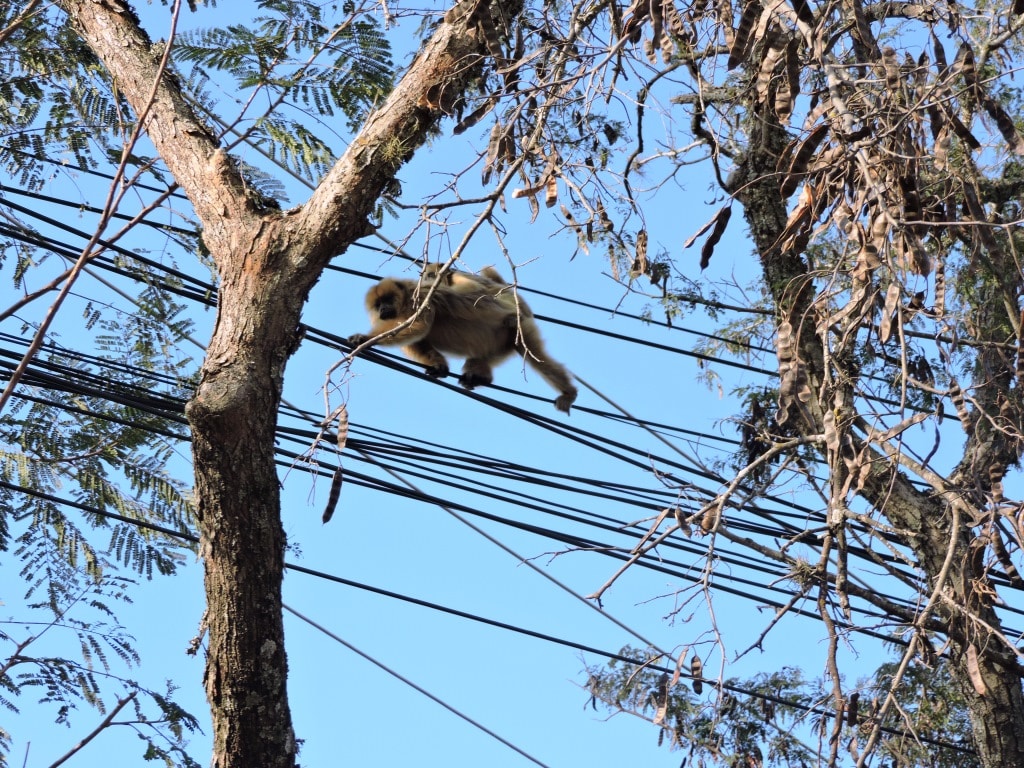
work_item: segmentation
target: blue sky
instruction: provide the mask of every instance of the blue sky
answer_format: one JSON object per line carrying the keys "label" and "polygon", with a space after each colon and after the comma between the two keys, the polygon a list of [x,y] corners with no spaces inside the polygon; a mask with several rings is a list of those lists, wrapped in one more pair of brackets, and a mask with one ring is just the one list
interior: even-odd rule
{"label": "blue sky", "polygon": [[[576,650],[290,571],[283,586],[286,603],[550,766],[678,766],[683,756],[657,747],[655,729],[625,714],[610,718],[587,707],[583,668],[602,659]],[[284,523],[297,565],[608,651],[642,642],[440,508],[346,481],[335,517],[326,527],[319,521],[329,484],[298,465],[281,471]],[[512,360],[497,371],[496,384],[540,396],[540,401],[488,389],[480,393],[637,450],[634,463],[572,441],[416,375],[412,365],[398,372],[360,358],[333,379],[347,398],[354,437],[377,441],[367,428],[562,474],[635,486],[639,507],[570,491],[521,486],[552,504],[564,503],[644,529],[659,507],[648,500],[667,487],[660,478],[665,459],[687,463],[650,433],[604,415],[613,409],[584,386],[571,417],[555,412],[547,384]],[[525,759],[290,614],[285,616],[290,668],[289,693],[304,765],[526,766]],[[801,666],[810,678],[823,673],[824,629],[806,620],[791,617],[769,636],[764,649],[733,664],[733,656],[751,643],[773,615],[754,600],[722,594],[713,603],[725,653],[713,647],[707,605],[686,580],[634,567],[603,598],[606,612],[673,655],[696,643],[710,677],[742,675],[787,664]],[[741,409],[727,394],[737,385],[764,385],[764,376],[718,365],[722,390],[703,382],[705,371],[696,359],[551,323],[543,324],[549,352],[587,383],[640,418],[733,439],[737,433],[723,420]],[[533,312],[630,337],[689,350],[697,337],[621,316],[654,305],[648,297],[629,295],[609,277],[602,248],[572,257],[574,241],[547,210],[532,224],[526,201],[511,199],[502,220],[521,286],[601,306],[593,311],[525,291]],[[202,614],[201,566],[193,561],[177,576],[140,584],[133,605],[120,613],[145,661],[133,674],[155,689],[171,678],[187,708],[205,718],[202,659],[184,654]],[[680,247],[722,204],[711,196],[708,166],[697,166],[681,179],[643,197],[652,254],[666,248],[682,274],[694,280],[753,282],[759,274],[738,211],[707,272],[698,270],[699,247],[683,252]],[[615,573],[618,562],[595,552],[563,552],[564,545],[503,523],[468,515],[474,524],[580,595],[590,594]],[[52,710],[22,700],[23,715],[4,723],[15,735],[11,764],[48,765],[95,725],[96,714],[82,709],[69,729],[52,725]],[[368,328],[362,298],[369,281],[328,270],[314,290],[303,321],[342,336]],[[399,173],[409,202],[439,187],[486,139],[470,134],[439,137]],[[287,369],[285,400],[322,415],[324,375],[342,353],[306,341]],[[594,535],[522,505],[463,492],[401,472],[426,490],[502,519]],[[69,765],[135,764],[141,749],[127,729],[113,729],[77,755]],[[369,248],[351,247],[334,265],[370,273],[410,275],[404,264]],[[471,245],[462,266],[472,270],[493,263],[510,277],[508,266],[485,231]],[[96,182],[69,172],[57,174],[47,194],[98,200]],[[868,673],[880,660],[876,643],[858,636],[855,648],[841,651],[850,674]],[[57,329],[69,346],[81,337],[82,299],[62,309]],[[425,244],[422,230],[405,247],[410,254],[448,255],[451,245],[440,238]],[[346,472],[393,480],[351,450],[341,457]],[[224,23],[227,3],[217,13],[183,14],[182,25]],[[410,217],[386,224],[381,234],[399,242],[412,226]],[[207,339],[214,313],[196,307],[196,340]],[[163,259],[159,236],[140,234],[131,243]],[[5,590],[3,615],[18,618],[17,584]],[[111,293],[87,276],[76,291],[90,298]],[[401,40],[413,31],[408,20],[396,29],[396,61],[404,61]],[[293,205],[304,201],[306,190],[282,174]],[[193,741],[198,761],[207,762],[209,729]],[[712,322],[695,314],[677,325],[711,332]],[[447,238],[455,243],[472,221],[468,210]],[[699,447],[670,433],[672,445],[692,455]],[[712,460],[726,456],[707,438],[701,455]],[[187,445],[171,470],[187,478]],[[182,260],[178,268],[205,279],[204,267]],[[148,23],[167,11],[151,6],[141,9]],[[720,563],[721,577],[752,574]],[[46,307],[39,302],[21,316],[35,320]],[[1,553],[0,568],[13,569],[14,557]],[[14,297],[5,278],[0,303]],[[699,576],[700,558],[692,556],[690,575]],[[384,247],[380,238],[367,238],[365,246]],[[90,232],[87,214],[75,223]]]}

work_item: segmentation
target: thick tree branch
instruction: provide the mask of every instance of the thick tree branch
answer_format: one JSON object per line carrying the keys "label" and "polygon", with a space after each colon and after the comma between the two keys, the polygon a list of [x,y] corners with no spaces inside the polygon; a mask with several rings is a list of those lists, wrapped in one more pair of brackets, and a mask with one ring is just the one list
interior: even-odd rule
{"label": "thick tree branch", "polygon": [[103,62],[120,92],[124,95],[137,114],[141,114],[156,83],[155,95],[145,123],[145,131],[176,180],[190,200],[204,228],[204,241],[215,252],[230,246],[232,236],[249,205],[240,174],[230,163],[212,162],[219,143],[207,125],[198,118],[183,95],[175,76],[160,69],[165,44],[151,42],[131,7],[122,0],[60,0],[59,4],[69,15],[85,40]]}
{"label": "thick tree branch", "polygon": [[[307,242],[319,242],[322,246],[301,255],[295,266],[299,270],[319,267],[354,241],[371,231],[366,220],[385,188],[394,178],[398,170],[426,140],[465,92],[468,86],[481,76],[486,46],[481,32],[471,19],[473,9],[481,0],[465,0],[450,10],[384,103],[370,115],[357,137],[323,180],[297,215],[294,225],[295,235]],[[522,6],[522,2],[514,2],[505,8],[508,15],[513,18]]]}

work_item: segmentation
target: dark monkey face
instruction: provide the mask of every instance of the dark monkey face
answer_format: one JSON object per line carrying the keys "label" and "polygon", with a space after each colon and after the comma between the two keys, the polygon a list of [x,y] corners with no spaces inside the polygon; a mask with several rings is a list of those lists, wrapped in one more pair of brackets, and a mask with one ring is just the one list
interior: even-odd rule
{"label": "dark monkey face", "polygon": [[382,320],[388,320],[396,318],[398,314],[397,297],[392,293],[388,293],[378,298],[375,304],[375,310],[378,316]]}

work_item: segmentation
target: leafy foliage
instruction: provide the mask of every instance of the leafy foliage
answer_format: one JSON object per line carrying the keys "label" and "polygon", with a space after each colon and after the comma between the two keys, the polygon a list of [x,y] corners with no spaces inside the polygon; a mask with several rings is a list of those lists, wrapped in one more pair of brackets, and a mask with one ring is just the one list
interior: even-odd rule
{"label": "leafy foliage", "polygon": [[332,28],[326,28],[321,7],[309,2],[260,3],[270,14],[254,19],[253,27],[240,24],[183,33],[175,45],[176,60],[193,65],[187,75],[195,93],[217,72],[231,75],[238,91],[249,94],[251,104],[255,96],[265,91],[273,106],[263,115],[238,117],[252,121],[244,135],[257,146],[263,146],[270,157],[311,181],[316,181],[333,162],[333,155],[325,143],[299,120],[287,118],[275,108],[283,102],[318,117],[331,117],[339,110],[345,117],[348,130],[354,131],[367,114],[391,90],[393,74],[389,43],[376,23],[366,18],[363,11],[350,4],[343,19]]}
{"label": "leafy foliage", "polygon": [[[47,156],[66,156],[80,169],[92,167],[96,162],[94,148],[107,149],[111,128],[120,126],[127,105],[118,102],[111,90],[109,80],[94,54],[70,27],[65,18],[37,12],[26,17],[12,29],[6,44],[0,47],[0,70],[5,73],[0,84],[0,135],[5,136],[0,151],[0,164],[25,187],[38,190],[46,179],[46,167],[35,159]],[[6,4],[0,10],[0,29],[8,27],[18,18],[21,7],[16,4]]]}
{"label": "leafy foliage", "polygon": [[[140,662],[131,639],[115,621],[113,603],[127,600],[133,582],[119,577],[101,577],[81,585],[73,574],[67,573],[67,579],[51,578],[46,601],[28,605],[19,620],[0,623],[9,629],[0,631],[0,643],[10,651],[0,654],[0,705],[13,713],[18,713],[17,699],[33,695],[38,706],[54,710],[55,723],[69,725],[72,714],[83,703],[100,714],[115,713],[130,702],[134,707],[135,720],[118,720],[118,727],[131,727],[144,743],[144,759],[159,759],[170,768],[198,768],[198,764],[187,752],[187,735],[198,730],[198,720],[173,701],[174,688],[169,683],[165,691],[148,690],[122,674]],[[73,643],[78,645],[79,660],[46,652],[51,645],[63,650]],[[0,765],[7,765],[6,753],[10,746],[10,734],[0,733]],[[35,620],[38,613],[48,616],[41,621]],[[110,700],[118,701],[111,710]]]}
{"label": "leafy foliage", "polygon": [[[178,460],[184,434],[182,412],[195,362],[179,353],[180,342],[192,329],[163,283],[146,286],[146,269],[122,260],[119,269],[133,272],[142,281],[134,314],[119,315],[109,308],[85,307],[83,329],[94,328],[97,354],[89,355],[49,343],[36,357],[12,403],[0,417],[0,551],[12,551],[27,586],[27,611],[1,638],[13,648],[2,669],[3,705],[16,712],[18,699],[38,688],[41,702],[54,707],[56,722],[67,724],[81,702],[105,714],[116,702],[133,703],[137,716],[130,724],[145,742],[147,754],[170,765],[196,765],[184,750],[186,733],[196,729],[196,718],[176,706],[170,691],[158,693],[140,686],[124,674],[140,662],[132,639],[116,621],[117,602],[127,601],[133,582],[116,574],[122,566],[147,576],[173,573],[191,546],[174,532],[191,535],[192,505],[187,486],[172,476],[168,466]],[[50,615],[36,632],[18,638],[13,628],[38,626],[32,616],[40,611]],[[54,645],[55,652],[24,653],[27,646],[39,646],[41,638]],[[25,340],[4,334],[5,345],[24,348]],[[11,371],[12,360],[1,364]]]}
{"label": "leafy foliage", "polygon": [[[10,511],[30,522],[18,539],[18,555],[24,559],[23,575],[32,579],[34,588],[45,584],[63,561],[89,578],[98,578],[109,564],[81,529],[78,516],[70,516],[53,499],[65,482],[72,484],[75,501],[90,512],[85,516],[90,525],[111,529],[110,553],[140,573],[173,573],[182,541],[138,527],[132,520],[162,524],[187,533],[190,529],[190,504],[185,487],[169,475],[165,466],[173,457],[182,434],[180,411],[159,416],[137,406],[138,391],[161,392],[180,408],[186,393],[179,373],[193,366],[188,358],[173,363],[167,354],[191,325],[173,320],[179,310],[161,291],[150,287],[140,295],[140,312],[122,320],[101,320],[105,333],[98,338],[103,353],[92,359],[53,346],[29,396],[24,396],[0,421],[0,479],[10,488],[21,488],[25,493]],[[109,400],[111,389],[124,393],[119,401]],[[111,525],[104,512],[123,519]]]}
{"label": "leafy foliage", "polygon": [[[794,667],[759,673],[748,679],[729,678],[699,695],[676,675],[656,663],[658,653],[625,647],[618,656],[637,660],[633,663],[613,659],[605,666],[588,666],[590,705],[614,713],[626,713],[646,719],[658,728],[658,743],[686,752],[685,764],[699,766],[804,766],[817,764],[830,739],[840,739],[853,764],[872,727],[879,725],[874,716],[879,700],[887,691],[897,664],[882,665],[871,679],[863,680],[851,691],[862,704],[852,715],[849,707],[840,712],[842,733],[832,733],[835,714],[829,707],[831,693],[823,680],[808,680]],[[970,750],[971,731],[965,702],[954,686],[946,663],[930,668],[917,664],[903,679],[896,692],[900,711],[881,724],[886,729],[878,750],[904,768],[948,768],[980,765]]]}

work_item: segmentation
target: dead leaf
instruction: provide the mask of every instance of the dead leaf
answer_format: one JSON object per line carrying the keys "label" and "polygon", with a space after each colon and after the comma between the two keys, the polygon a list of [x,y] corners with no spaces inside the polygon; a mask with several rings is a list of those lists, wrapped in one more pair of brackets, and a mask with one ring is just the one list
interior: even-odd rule
{"label": "dead leaf", "polygon": [[897,308],[901,294],[901,287],[897,282],[891,282],[887,289],[879,331],[879,338],[882,344],[886,343],[890,337],[892,332]]}
{"label": "dead leaf", "polygon": [[691,668],[690,672],[692,677],[692,687],[695,694],[699,695],[703,692],[702,676],[703,664],[700,658],[695,654],[691,662]]}
{"label": "dead leaf", "polygon": [[901,266],[914,274],[926,276],[932,271],[932,260],[919,237],[911,231],[903,230],[895,242],[901,258]]}
{"label": "dead leaf", "polygon": [[958,75],[962,76],[969,89],[973,91],[978,88],[978,81],[974,54],[973,49],[968,42],[964,41],[958,50],[952,66],[949,72],[950,78],[954,78]]}
{"label": "dead leaf", "polygon": [[[779,168],[780,172],[784,172],[780,187],[783,198],[789,198],[796,189],[801,179],[807,171],[809,162],[828,133],[829,127],[827,123],[820,123],[814,127],[803,141],[792,143],[786,150],[793,149],[790,162],[787,168]],[[782,157],[787,157],[785,152]]]}
{"label": "dead leaf", "polygon": [[687,31],[682,18],[673,0],[663,0],[662,10],[668,29],[672,35],[680,39],[685,39],[687,36]]}
{"label": "dead leaf", "polygon": [[792,325],[788,320],[781,322],[777,332],[777,354],[779,362],[791,362],[796,358],[795,349],[795,342]]}
{"label": "dead leaf", "polygon": [[493,97],[486,100],[472,112],[460,121],[453,129],[453,133],[458,135],[479,122],[487,113],[491,111],[497,102],[497,98]]}
{"label": "dead leaf", "polygon": [[834,410],[830,409],[823,414],[822,421],[826,445],[829,450],[838,451],[840,444],[839,435],[836,426],[836,415]]}
{"label": "dead leaf", "polygon": [[339,408],[337,433],[336,438],[336,446],[339,454],[343,451],[347,443],[347,439],[349,431],[349,418],[346,403]]}
{"label": "dead leaf", "polygon": [[657,688],[655,693],[656,705],[656,712],[653,720],[653,724],[657,725],[664,722],[668,708],[668,674],[663,672],[659,679]]}
{"label": "dead leaf", "polygon": [[342,403],[338,410],[336,440],[336,446],[339,457],[339,466],[333,474],[328,499],[322,517],[322,521],[325,525],[333,516],[339,499],[343,481],[343,472],[340,462],[340,456],[346,446],[349,429],[349,417],[346,404]]}
{"label": "dead leaf", "polygon": [[687,651],[684,649],[679,655],[673,676],[668,686],[672,688],[677,684],[681,676],[683,666],[685,662]]}
{"label": "dead leaf", "polygon": [[973,152],[981,148],[981,142],[974,136],[966,125],[962,122],[958,116],[947,110],[946,116],[954,131],[959,138],[967,144]]}
{"label": "dead leaf", "polygon": [[745,60],[756,41],[753,35],[755,23],[760,17],[762,10],[760,0],[747,0],[743,8],[739,24],[734,34],[730,47],[730,54],[727,64],[727,69],[731,70]]}
{"label": "dead leaf", "polygon": [[545,184],[540,184],[535,186],[526,188],[517,188],[512,191],[512,195],[513,199],[520,199],[529,196],[535,196],[545,189]]}
{"label": "dead leaf", "polygon": [[491,131],[482,172],[482,181],[484,185],[488,184],[492,173],[501,171],[506,163],[515,160],[515,145],[513,127],[496,123]]}
{"label": "dead leaf", "polygon": [[784,229],[779,238],[779,247],[782,252],[794,251],[800,253],[808,242],[810,235],[810,226],[813,221],[813,214],[814,194],[810,184],[805,184],[796,206],[791,214]]}
{"label": "dead leaf", "polygon": [[977,694],[983,697],[987,695],[987,687],[982,676],[979,663],[978,651],[975,645],[972,643],[968,645],[966,652],[966,662],[967,670],[973,686]]}
{"label": "dead leaf", "polygon": [[770,88],[775,68],[784,55],[787,41],[780,35],[774,35],[765,49],[755,82],[755,87],[758,103],[769,103]]}
{"label": "dead leaf", "polygon": [[557,201],[558,191],[557,176],[553,173],[548,176],[546,183],[546,188],[545,203],[546,207],[553,207]]}
{"label": "dead leaf", "polygon": [[996,123],[998,129],[1012,152],[1018,155],[1024,154],[1024,145],[1017,131],[1013,120],[1000,104],[990,97],[986,96],[983,101],[983,106]]}
{"label": "dead leaf", "polygon": [[800,65],[799,52],[800,46],[797,38],[791,38],[787,43],[784,54],[784,82],[777,87],[774,100],[774,109],[778,118],[783,125],[787,125],[794,109],[796,100],[800,92]]}
{"label": "dead leaf", "polygon": [[924,412],[919,412],[888,429],[883,432],[873,435],[872,439],[877,442],[885,442],[892,439],[906,430],[930,417],[931,414]]}
{"label": "dead leaf", "polygon": [[505,60],[504,52],[500,44],[499,36],[497,31],[487,3],[478,2],[471,18],[475,21],[483,35],[488,52],[495,60],[499,67]]}
{"label": "dead leaf", "polygon": [[877,250],[874,245],[869,243],[864,245],[858,253],[854,268],[851,274],[852,278],[859,284],[866,284],[870,279],[874,271],[881,265],[881,261],[878,256]]}
{"label": "dead leaf", "polygon": [[343,471],[340,465],[333,474],[328,499],[322,517],[322,523],[326,524],[333,516],[339,499],[343,481]]}
{"label": "dead leaf", "polygon": [[731,207],[727,205],[718,211],[714,223],[714,228],[702,248],[700,266],[702,270],[708,266],[715,246],[719,241],[725,230],[731,216]]}
{"label": "dead leaf", "polygon": [[692,246],[695,241],[715,224],[719,216],[719,212],[716,212],[714,216],[703,225],[689,238],[684,242],[683,247],[684,250]]}

